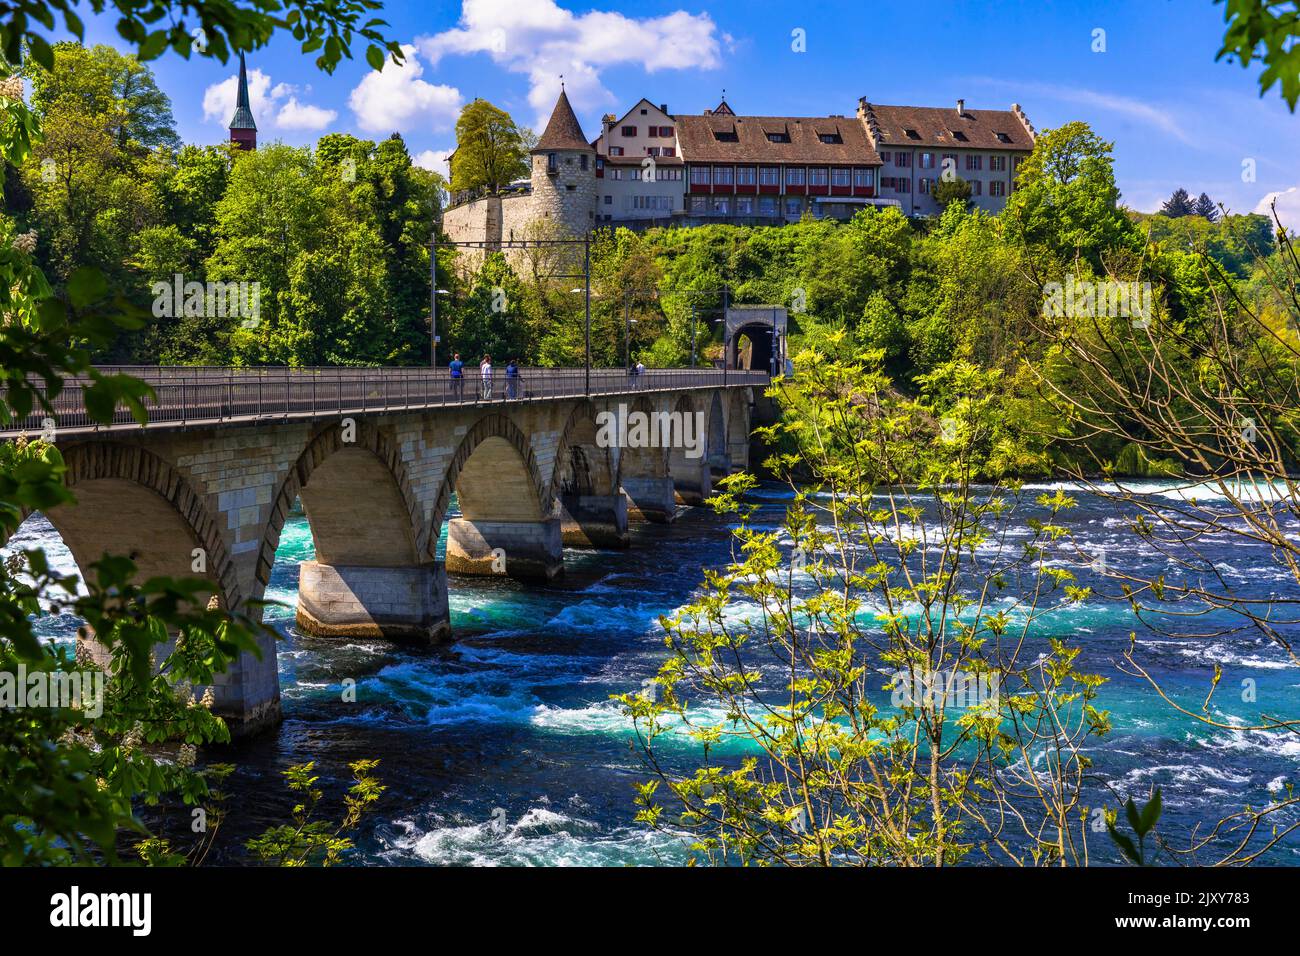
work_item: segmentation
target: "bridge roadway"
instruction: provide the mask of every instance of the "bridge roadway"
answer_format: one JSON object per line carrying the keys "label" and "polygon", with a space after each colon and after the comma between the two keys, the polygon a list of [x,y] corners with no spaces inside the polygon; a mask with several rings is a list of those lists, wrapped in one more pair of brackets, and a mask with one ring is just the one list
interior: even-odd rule
{"label": "bridge roadway", "polygon": [[[118,408],[110,425],[96,425],[84,414],[84,380],[70,380],[48,411],[38,411],[0,433],[0,439],[47,434],[61,451],[76,501],[47,513],[83,572],[105,552],[132,556],[142,576],[207,577],[223,606],[259,615],[282,529],[299,506],[311,527],[315,555],[299,567],[297,629],[317,636],[432,642],[449,638],[448,573],[548,581],[563,572],[563,547],[627,547],[629,521],[672,521],[680,508],[700,504],[711,492],[712,476],[747,467],[754,394],[769,382],[764,372],[710,369],[655,369],[636,377],[621,369],[523,369],[513,392],[498,365],[487,393],[475,368],[458,388],[444,369],[266,369],[101,367],[102,372],[130,374],[152,385],[146,426]],[[266,638],[259,658],[247,653],[213,685],[218,708],[236,733],[251,733],[280,719],[275,640]],[[89,636],[85,651],[103,659]],[[610,441],[609,417],[620,424]]]}

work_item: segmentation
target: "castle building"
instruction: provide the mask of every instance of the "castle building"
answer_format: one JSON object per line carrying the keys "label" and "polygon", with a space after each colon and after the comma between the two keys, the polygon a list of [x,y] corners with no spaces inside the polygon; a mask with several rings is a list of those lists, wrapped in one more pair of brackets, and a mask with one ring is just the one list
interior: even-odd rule
{"label": "castle building", "polygon": [[1000,210],[1013,190],[1019,166],[1033,150],[1036,132],[1018,103],[1013,104],[1010,111],[968,110],[963,99],[957,99],[955,109],[873,105],[863,98],[859,101],[857,114],[880,161],[880,183],[882,195],[895,197],[907,215],[935,215],[942,211],[933,198],[933,187],[947,171],[971,184],[971,204],[992,213]]}
{"label": "castle building", "polygon": [[236,110],[229,125],[230,142],[240,149],[255,150],[257,143],[257,127],[252,113],[248,87],[247,73],[244,55],[241,51]]}
{"label": "castle building", "polygon": [[590,231],[595,224],[596,194],[596,151],[587,140],[563,88],[549,121],[531,153],[531,195],[529,203],[531,219],[557,222],[567,234],[580,235]]}
{"label": "castle building", "polygon": [[491,245],[506,240],[527,238],[537,223],[555,223],[570,235],[583,235],[600,226],[696,225],[717,222],[775,226],[805,217],[847,219],[866,206],[894,206],[910,217],[936,215],[942,211],[932,192],[942,178],[959,178],[971,184],[971,204],[992,213],[1000,210],[1013,190],[1017,169],[1034,147],[1036,133],[1019,104],[1008,110],[969,110],[960,98],[954,108],[875,105],[861,97],[855,116],[741,116],[725,101],[699,115],[669,113],[668,107],[643,98],[622,116],[605,115],[597,139],[588,143],[564,90],[532,154],[530,181],[507,193],[455,203],[444,214],[444,228],[451,239]]}

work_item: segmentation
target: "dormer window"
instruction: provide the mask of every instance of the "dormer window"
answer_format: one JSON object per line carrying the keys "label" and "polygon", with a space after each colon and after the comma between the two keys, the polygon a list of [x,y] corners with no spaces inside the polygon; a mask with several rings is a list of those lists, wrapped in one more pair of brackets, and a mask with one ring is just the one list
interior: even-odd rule
{"label": "dormer window", "polygon": [[713,134],[716,140],[720,142],[738,143],[738,134],[734,128],[726,130],[714,130]]}
{"label": "dormer window", "polygon": [[1006,133],[1002,132],[996,132],[995,134],[999,142],[1006,143],[1011,143],[1011,139]]}
{"label": "dormer window", "polygon": [[964,132],[958,131],[950,131],[955,141],[967,142],[968,138]]}
{"label": "dormer window", "polygon": [[837,132],[831,133],[818,133],[819,142],[829,145],[838,145],[843,143],[841,135]]}
{"label": "dormer window", "polygon": [[905,129],[905,133],[908,139],[915,140],[920,140],[921,138],[919,133],[914,129]]}

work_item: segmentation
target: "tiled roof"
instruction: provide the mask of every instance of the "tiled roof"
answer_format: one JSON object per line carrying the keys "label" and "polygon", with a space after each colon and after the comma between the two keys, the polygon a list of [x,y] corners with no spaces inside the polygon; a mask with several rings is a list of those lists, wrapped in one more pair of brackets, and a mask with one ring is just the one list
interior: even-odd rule
{"label": "tiled roof", "polygon": [[959,116],[956,108],[946,108],[874,105],[864,101],[859,105],[862,116],[872,134],[877,149],[901,146],[924,146],[1004,150],[1032,150],[1034,142],[1023,113],[1016,107],[1009,111],[964,109]]}
{"label": "tiled roof", "polygon": [[[753,117],[714,113],[703,115],[676,115],[678,142],[682,158],[688,162],[816,163],[878,165],[881,161],[868,140],[862,124],[856,117]],[[820,140],[823,135],[836,137],[837,141],[829,144]],[[780,137],[781,141],[772,141],[772,136]]]}
{"label": "tiled roof", "polygon": [[566,93],[562,90],[546,127],[534,148],[534,152],[550,150],[566,149],[591,150],[567,97]]}

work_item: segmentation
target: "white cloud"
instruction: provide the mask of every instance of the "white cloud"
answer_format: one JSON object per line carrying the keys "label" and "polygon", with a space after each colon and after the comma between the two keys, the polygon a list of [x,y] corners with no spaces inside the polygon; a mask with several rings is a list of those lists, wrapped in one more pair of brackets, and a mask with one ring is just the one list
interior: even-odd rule
{"label": "white cloud", "polygon": [[450,179],[449,160],[452,150],[424,150],[413,157],[413,165],[438,173],[448,180]]}
{"label": "white cloud", "polygon": [[1122,116],[1162,131],[1185,145],[1198,146],[1204,145],[1186,132],[1171,112],[1157,105],[1131,97],[1092,90],[1081,87],[1070,87],[1041,83],[1017,81],[1013,83],[1002,80],[980,77],[975,81],[987,86],[1007,89],[1022,97],[1031,95],[1084,106]]}
{"label": "white cloud", "polygon": [[1291,232],[1300,233],[1300,186],[1292,186],[1287,189],[1268,193],[1255,207],[1254,212],[1272,218],[1272,204],[1276,204],[1277,215],[1284,227]]}
{"label": "white cloud", "polygon": [[[203,99],[204,119],[227,125],[234,114],[238,87],[238,75],[234,74],[206,88]],[[269,116],[275,100],[282,95],[283,83],[272,93],[270,76],[257,69],[251,69],[248,74],[250,102],[255,119]]]}
{"label": "white cloud", "polygon": [[[299,101],[299,87],[285,83],[272,84],[271,76],[258,69],[250,69],[248,75],[250,105],[256,121],[262,126],[269,125],[288,130],[322,130],[337,118],[338,112]],[[234,114],[238,85],[238,76],[236,74],[206,88],[203,99],[204,119],[226,125]]]}
{"label": "white cloud", "polygon": [[282,128],[319,131],[329,126],[338,116],[337,111],[306,104],[300,103],[296,96],[291,96],[280,110],[276,118],[276,125]]}
{"label": "white cloud", "polygon": [[650,73],[666,69],[710,69],[721,65],[717,27],[708,14],[689,14],[680,10],[663,16],[637,19],[617,13],[593,11],[578,15],[559,7],[555,0],[464,0],[459,27],[438,34],[416,38],[417,45],[431,64],[436,65],[443,56],[488,53],[494,62],[513,72],[528,75],[531,84],[529,98],[541,124],[548,118],[560,88],[559,74],[563,74],[567,92],[577,109],[593,109],[613,102],[613,95],[601,84],[600,71],[607,67],[626,64],[637,65]]}
{"label": "white cloud", "polygon": [[420,78],[424,73],[415,45],[403,45],[405,61],[400,67],[388,62],[381,72],[369,72],[351,93],[349,103],[359,127],[369,132],[412,132],[411,126],[441,128],[450,128],[459,112],[462,100],[460,92],[452,86],[432,84]]}

